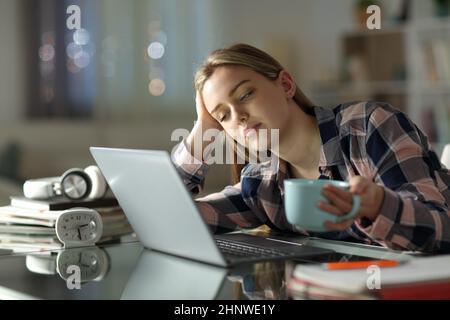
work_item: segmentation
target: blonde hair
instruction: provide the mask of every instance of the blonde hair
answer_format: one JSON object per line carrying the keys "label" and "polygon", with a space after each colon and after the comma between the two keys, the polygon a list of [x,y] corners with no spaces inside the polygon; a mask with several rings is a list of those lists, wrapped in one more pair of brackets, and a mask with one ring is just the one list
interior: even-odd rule
{"label": "blonde hair", "polygon": [[[246,44],[236,44],[227,48],[219,49],[211,52],[203,64],[199,68],[196,73],[194,79],[194,87],[197,92],[202,92],[205,83],[213,74],[217,68],[224,66],[241,66],[249,68],[274,82],[278,77],[280,73],[284,69],[278,61],[268,54],[261,50]],[[307,114],[314,116],[313,104],[297,86],[293,99],[302,110]],[[240,178],[240,173],[245,164],[237,164],[236,142],[234,142],[235,157],[232,172],[233,183],[239,182]]]}

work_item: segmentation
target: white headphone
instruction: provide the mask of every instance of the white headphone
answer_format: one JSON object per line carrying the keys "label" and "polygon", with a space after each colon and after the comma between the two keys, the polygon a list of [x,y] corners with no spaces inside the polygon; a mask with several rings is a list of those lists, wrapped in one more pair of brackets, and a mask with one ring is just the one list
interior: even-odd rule
{"label": "white headphone", "polygon": [[23,186],[23,190],[25,197],[33,199],[47,199],[59,196],[64,196],[71,200],[92,200],[103,197],[105,195],[107,188],[107,183],[100,170],[97,166],[90,166],[84,169],[75,168],[67,170],[61,177],[52,177],[39,179],[27,180]]}

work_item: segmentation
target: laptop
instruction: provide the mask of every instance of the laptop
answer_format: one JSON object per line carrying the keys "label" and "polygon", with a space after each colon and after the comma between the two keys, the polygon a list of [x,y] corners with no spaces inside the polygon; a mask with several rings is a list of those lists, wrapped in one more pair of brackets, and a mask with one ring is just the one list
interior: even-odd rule
{"label": "laptop", "polygon": [[331,255],[334,251],[315,247],[242,233],[223,234],[214,236],[199,211],[192,196],[185,186],[179,174],[173,164],[167,151],[123,149],[91,147],[90,152],[98,165],[140,241],[147,248],[223,267],[233,266],[242,263],[280,259],[295,259],[306,260]]}

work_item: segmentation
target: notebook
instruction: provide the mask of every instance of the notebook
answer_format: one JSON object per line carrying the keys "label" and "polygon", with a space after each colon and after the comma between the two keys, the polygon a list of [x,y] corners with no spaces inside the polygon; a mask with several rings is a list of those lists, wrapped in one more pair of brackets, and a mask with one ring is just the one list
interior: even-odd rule
{"label": "notebook", "polygon": [[[441,255],[443,256],[423,257],[412,258],[395,267],[379,268],[379,287],[370,287],[374,276],[375,269],[366,268],[345,270],[328,270],[322,265],[297,265],[294,271],[291,286],[291,290],[305,290],[308,286],[312,289],[309,294],[314,290],[318,291],[322,287],[322,293],[327,292],[331,295],[332,290],[345,294],[352,295],[362,294],[372,292],[377,295],[385,298],[390,297],[395,297],[399,298],[408,296],[418,298],[423,298],[423,294],[419,295],[421,291],[434,292],[433,288],[440,288],[441,297],[450,296],[450,255]],[[417,292],[411,292],[416,289]]]}

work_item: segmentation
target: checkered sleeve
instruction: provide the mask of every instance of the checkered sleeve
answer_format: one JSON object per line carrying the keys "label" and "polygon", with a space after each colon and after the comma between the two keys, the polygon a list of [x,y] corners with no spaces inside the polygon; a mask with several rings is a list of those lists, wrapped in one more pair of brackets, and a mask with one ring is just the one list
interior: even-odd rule
{"label": "checkered sleeve", "polygon": [[[226,187],[220,192],[214,193],[204,197],[195,199],[197,205],[204,219],[211,228],[213,232],[217,233],[235,230],[239,228],[255,228],[262,224],[258,217],[252,212],[243,199],[241,192],[241,186],[239,182],[238,184]],[[172,153],[172,161],[187,187],[193,195],[199,194],[204,185],[205,177],[209,167],[207,164],[195,158],[191,155],[183,141],[175,147]]]}
{"label": "checkered sleeve", "polygon": [[261,221],[247,205],[244,201],[241,192],[241,184],[239,183],[235,185],[226,187],[220,192],[211,194],[205,197],[196,199],[199,208],[205,220],[215,233],[243,228],[255,228],[263,224]]}
{"label": "checkered sleeve", "polygon": [[364,227],[357,223],[359,228],[374,240],[394,249],[431,252],[450,251],[450,212],[445,199],[438,186],[434,174],[434,170],[439,169],[440,165],[436,155],[428,149],[426,139],[412,122],[401,112],[395,112],[382,108],[377,108],[370,114],[367,124],[366,153],[374,174],[374,182],[384,186],[385,192],[384,198],[379,215],[372,224]]}
{"label": "checkered sleeve", "polygon": [[205,178],[209,168],[209,165],[202,161],[192,156],[187,147],[184,139],[183,141],[176,145],[172,151],[171,155],[171,159],[175,167],[183,180],[184,183],[188,189],[193,195],[197,195],[203,189]]}

